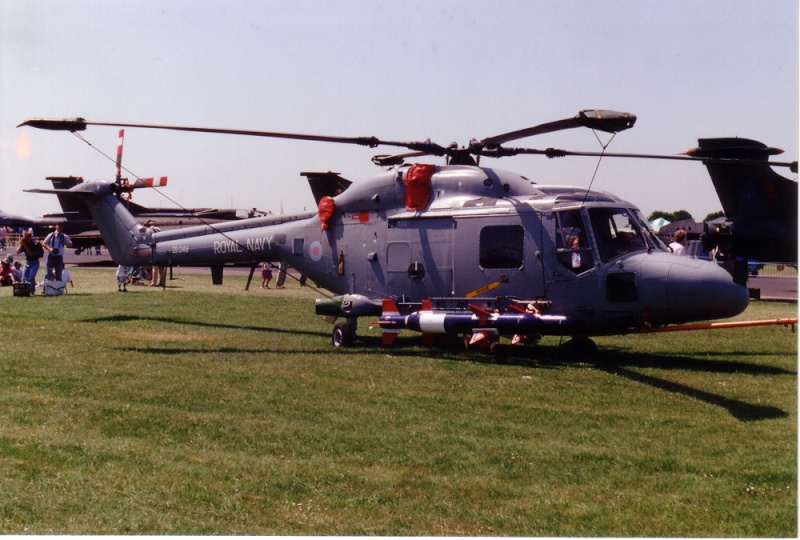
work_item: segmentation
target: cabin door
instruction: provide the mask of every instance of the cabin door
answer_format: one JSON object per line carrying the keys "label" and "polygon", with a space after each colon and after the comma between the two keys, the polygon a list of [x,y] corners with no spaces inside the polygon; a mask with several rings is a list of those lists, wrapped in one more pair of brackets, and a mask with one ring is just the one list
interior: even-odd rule
{"label": "cabin door", "polygon": [[467,297],[513,295],[525,290],[526,244],[531,241],[523,225],[521,218],[517,216],[508,216],[464,218],[457,219],[454,248],[454,297]]}

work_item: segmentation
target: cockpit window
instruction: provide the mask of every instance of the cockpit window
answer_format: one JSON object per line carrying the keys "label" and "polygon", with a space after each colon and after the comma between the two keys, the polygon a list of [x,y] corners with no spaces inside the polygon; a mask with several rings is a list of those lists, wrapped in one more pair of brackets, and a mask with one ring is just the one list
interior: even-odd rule
{"label": "cockpit window", "polygon": [[591,246],[586,233],[587,228],[580,210],[570,210],[557,213],[558,221],[556,239],[557,254],[559,262],[575,274],[580,274],[593,268],[594,264]]}
{"label": "cockpit window", "polygon": [[635,214],[644,231],[647,238],[648,242],[652,243],[653,247],[659,250],[668,250],[668,248],[651,227],[640,210],[636,209]]}
{"label": "cockpit window", "polygon": [[605,262],[624,254],[640,250],[648,249],[641,228],[628,209],[618,208],[590,208],[589,215],[591,223],[601,260]]}

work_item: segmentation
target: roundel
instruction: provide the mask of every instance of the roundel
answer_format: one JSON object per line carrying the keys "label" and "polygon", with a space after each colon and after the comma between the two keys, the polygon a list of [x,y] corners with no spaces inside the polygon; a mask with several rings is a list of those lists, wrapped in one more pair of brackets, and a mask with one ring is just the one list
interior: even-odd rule
{"label": "roundel", "polygon": [[320,241],[314,241],[309,247],[309,255],[312,260],[316,262],[321,260],[323,252],[322,246]]}

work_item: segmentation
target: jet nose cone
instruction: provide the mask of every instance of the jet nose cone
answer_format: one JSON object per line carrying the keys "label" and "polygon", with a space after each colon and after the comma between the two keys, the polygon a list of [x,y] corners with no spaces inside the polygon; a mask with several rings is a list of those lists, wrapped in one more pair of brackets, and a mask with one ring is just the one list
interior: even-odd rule
{"label": "jet nose cone", "polygon": [[714,263],[685,257],[675,257],[678,259],[670,267],[667,282],[667,291],[670,310],[678,322],[684,322],[732,317],[739,314],[745,310],[749,301],[749,294],[747,288],[735,283],[729,273]]}

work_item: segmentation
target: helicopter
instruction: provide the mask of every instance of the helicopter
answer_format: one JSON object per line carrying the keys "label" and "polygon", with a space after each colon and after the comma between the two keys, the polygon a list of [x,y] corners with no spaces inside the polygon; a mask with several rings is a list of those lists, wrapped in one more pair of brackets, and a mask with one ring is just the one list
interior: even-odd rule
{"label": "helicopter", "polygon": [[[464,146],[442,146],[430,141],[389,141],[371,137],[342,137],[276,132],[143,124],[89,122],[82,118],[60,120],[32,119],[20,125],[49,130],[82,131],[92,125],[245,135],[378,147],[390,146],[409,150],[402,154],[374,156],[373,162],[387,170],[366,181],[350,182],[337,173],[304,173],[320,193],[317,210],[293,215],[268,216],[160,232],[141,224],[126,208],[120,196],[126,188],[118,183],[85,182],[68,190],[28,190],[79,197],[86,203],[105,239],[114,262],[127,265],[215,265],[258,261],[285,262],[334,295],[316,299],[315,312],[334,324],[330,339],[336,348],[353,344],[361,316],[381,328],[384,343],[392,344],[401,330],[420,331],[427,343],[439,335],[465,335],[465,344],[493,349],[502,335],[526,343],[547,335],[571,337],[572,347],[589,351],[596,347],[591,336],[680,328],[687,323],[734,317],[748,306],[748,289],[734,282],[730,274],[712,262],[671,254],[636,206],[612,194],[587,188],[536,184],[520,174],[482,166],[479,160],[526,154],[550,156],[604,156],[751,163],[747,160],[692,155],[662,156],[511,147],[511,141],[566,129],[586,128],[612,134],[634,127],[635,114],[605,110],[581,110],[576,116],[470,142]],[[404,162],[409,157],[444,156],[445,165]]]}

